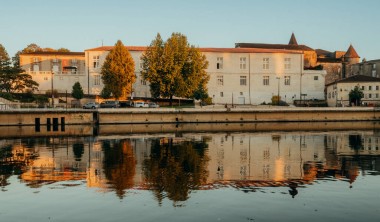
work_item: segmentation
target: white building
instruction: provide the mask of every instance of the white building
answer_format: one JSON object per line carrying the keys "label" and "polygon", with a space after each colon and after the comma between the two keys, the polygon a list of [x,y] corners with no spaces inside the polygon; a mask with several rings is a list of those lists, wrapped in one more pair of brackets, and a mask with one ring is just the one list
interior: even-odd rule
{"label": "white building", "polygon": [[[211,76],[208,85],[208,92],[214,104],[253,104],[270,103],[273,96],[279,95],[284,102],[291,103],[295,100],[304,99],[325,99],[324,92],[325,70],[304,70],[304,52],[297,50],[242,48],[199,48],[209,62],[207,73]],[[80,82],[85,94],[94,95],[99,95],[104,87],[101,77],[101,68],[108,54],[114,46],[105,46],[86,50],[82,53],[78,52],[37,52],[20,55],[21,65],[26,72],[32,75],[33,80],[39,83],[40,94],[53,88],[61,93],[70,92],[75,82]],[[141,76],[141,68],[142,64],[141,57],[146,47],[126,46],[135,62],[135,69],[136,81],[133,85],[133,97],[151,98],[149,83],[143,80]]]}
{"label": "white building", "polygon": [[[219,104],[258,104],[271,102],[272,97],[279,94],[282,100],[292,104],[292,100],[300,99],[302,94],[304,99],[324,99],[324,85],[325,71],[303,70],[303,53],[299,51],[272,49],[236,48],[200,48],[200,51],[205,54],[209,64],[207,71],[210,76],[210,80],[208,84],[208,92],[214,103]],[[88,84],[87,88],[89,94],[99,95],[103,87],[100,73],[102,65],[112,46],[101,47],[85,50],[86,72],[88,76]],[[133,87],[134,97],[150,97],[149,84],[141,78],[141,56],[147,47],[127,47],[135,62],[135,66],[136,81]]]}
{"label": "white building", "polygon": [[329,107],[342,106],[349,106],[349,95],[350,91],[354,89],[357,85],[363,92],[364,96],[361,100],[362,104],[355,104],[358,105],[367,105],[371,106],[376,105],[380,105],[380,78],[370,77],[372,76],[357,75],[352,76],[326,85],[327,101]]}

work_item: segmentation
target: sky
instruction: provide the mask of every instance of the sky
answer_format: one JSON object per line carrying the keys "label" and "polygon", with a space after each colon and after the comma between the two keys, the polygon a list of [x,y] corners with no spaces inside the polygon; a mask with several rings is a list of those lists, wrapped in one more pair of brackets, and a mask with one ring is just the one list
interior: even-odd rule
{"label": "sky", "polygon": [[148,46],[159,32],[164,40],[174,32],[179,32],[187,36],[190,44],[200,47],[212,47],[233,48],[236,42],[287,44],[293,31],[299,44],[303,44],[315,49],[322,49],[330,51],[346,51],[351,43],[361,58],[369,60],[380,59],[380,0],[374,0],[260,0],[100,0],[0,0],[0,42],[11,56],[31,43],[35,43],[44,48],[67,48],[74,52],[78,52],[97,47],[114,45],[118,39],[128,46]]}

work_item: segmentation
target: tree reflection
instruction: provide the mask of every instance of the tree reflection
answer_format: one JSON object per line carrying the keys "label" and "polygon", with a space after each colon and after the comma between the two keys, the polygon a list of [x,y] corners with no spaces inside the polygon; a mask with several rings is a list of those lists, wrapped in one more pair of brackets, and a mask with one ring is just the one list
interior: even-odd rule
{"label": "tree reflection", "polygon": [[104,160],[103,164],[105,176],[109,182],[110,188],[115,190],[118,197],[123,198],[125,194],[125,190],[134,187],[134,180],[136,166],[136,162],[130,140],[108,140],[103,142]]}
{"label": "tree reflection", "polygon": [[349,147],[354,150],[359,150],[363,148],[363,143],[361,135],[349,135]]}
{"label": "tree reflection", "polygon": [[82,143],[74,143],[73,146],[73,151],[75,158],[76,161],[81,161],[82,156],[84,153],[84,144]]}
{"label": "tree reflection", "polygon": [[206,150],[208,146],[205,141],[191,141],[173,142],[172,138],[165,140],[153,140],[151,148],[151,154],[150,158],[145,160],[143,164],[144,173],[149,189],[153,190],[160,205],[165,196],[174,201],[184,201],[188,199],[191,190],[196,189],[202,184],[206,183],[208,175],[207,166],[209,159],[206,154]]}

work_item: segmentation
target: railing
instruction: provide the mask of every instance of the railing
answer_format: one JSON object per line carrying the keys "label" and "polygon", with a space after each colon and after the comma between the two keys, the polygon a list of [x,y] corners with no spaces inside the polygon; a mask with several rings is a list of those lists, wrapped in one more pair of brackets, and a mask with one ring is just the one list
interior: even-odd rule
{"label": "railing", "polygon": [[[53,75],[82,75],[86,74],[84,72],[72,71],[58,71],[53,73],[55,74]],[[25,73],[32,75],[52,75],[52,71],[28,71]]]}

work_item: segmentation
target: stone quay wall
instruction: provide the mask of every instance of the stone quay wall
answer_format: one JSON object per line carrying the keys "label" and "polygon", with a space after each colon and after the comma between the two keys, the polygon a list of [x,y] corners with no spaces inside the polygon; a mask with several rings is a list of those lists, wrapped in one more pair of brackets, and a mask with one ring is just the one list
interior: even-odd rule
{"label": "stone quay wall", "polygon": [[372,107],[361,107],[355,108],[351,107],[343,108],[317,108],[272,107],[268,108],[193,108],[181,109],[161,108],[157,109],[149,108],[129,108],[88,110],[74,109],[51,110],[47,109],[40,110],[36,109],[25,110],[21,109],[15,110],[0,110],[0,126],[35,125],[76,125],[97,124],[101,125],[114,124],[150,124],[173,123],[234,123],[257,122],[319,122],[342,121],[380,121],[380,109]]}

